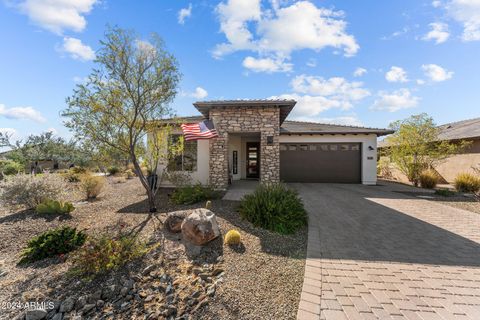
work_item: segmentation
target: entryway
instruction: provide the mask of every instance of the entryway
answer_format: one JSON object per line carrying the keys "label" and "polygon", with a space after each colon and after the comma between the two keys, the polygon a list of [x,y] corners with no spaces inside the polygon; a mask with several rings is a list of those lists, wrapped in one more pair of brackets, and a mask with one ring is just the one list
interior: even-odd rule
{"label": "entryway", "polygon": [[225,200],[240,201],[243,196],[253,193],[259,184],[259,180],[237,180],[239,181],[234,181],[232,185],[230,185],[228,189],[226,194],[224,195],[223,200]]}

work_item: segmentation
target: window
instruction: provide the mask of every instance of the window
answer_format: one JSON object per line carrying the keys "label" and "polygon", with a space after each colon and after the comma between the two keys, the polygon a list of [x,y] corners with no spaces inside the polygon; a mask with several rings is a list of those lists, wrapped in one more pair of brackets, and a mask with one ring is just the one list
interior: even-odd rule
{"label": "window", "polygon": [[333,145],[330,145],[330,150],[333,151],[337,151],[338,149],[338,145],[334,144],[336,145],[331,144]]}
{"label": "window", "polygon": [[300,150],[303,151],[308,151],[308,145],[300,145]]}
{"label": "window", "polygon": [[169,156],[168,169],[170,171],[197,171],[197,141],[183,141],[183,135],[172,135],[169,142],[170,146],[178,146],[182,143],[180,140],[182,137],[183,145],[183,150],[175,153]]}
{"label": "window", "polygon": [[280,151],[287,151],[287,146],[283,144],[280,144]]}
{"label": "window", "polygon": [[317,146],[313,144],[309,145],[309,150],[312,151],[316,151],[317,150]]}
{"label": "window", "polygon": [[342,151],[346,151],[350,150],[350,145],[346,144],[342,144],[341,146],[340,144],[341,150]]}
{"label": "window", "polygon": [[289,145],[288,147],[289,151],[296,151],[297,150],[297,146],[295,145]]}
{"label": "window", "polygon": [[351,146],[351,150],[356,151],[361,150],[358,148],[360,148],[359,144],[355,144]]}
{"label": "window", "polygon": [[322,151],[328,151],[328,145],[324,144],[320,145],[321,152]]}

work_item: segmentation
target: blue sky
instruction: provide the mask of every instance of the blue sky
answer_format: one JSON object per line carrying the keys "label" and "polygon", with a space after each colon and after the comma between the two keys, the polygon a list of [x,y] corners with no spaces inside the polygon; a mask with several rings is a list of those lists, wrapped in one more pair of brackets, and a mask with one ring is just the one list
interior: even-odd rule
{"label": "blue sky", "polygon": [[168,50],[177,57],[183,77],[180,86],[180,92],[172,106],[180,116],[196,114],[192,102],[199,100],[250,98],[295,98],[298,103],[290,119],[385,127],[392,121],[422,112],[432,115],[438,124],[480,116],[480,0],[458,0],[336,1],[234,0],[212,1],[150,0],[138,1],[116,0],[3,0],[0,4],[0,130],[14,132],[16,139],[51,129],[65,137],[70,136],[59,115],[76,84],[88,75],[94,65],[93,59],[107,24],[133,29],[146,38],[150,32],[156,32],[165,40]]}

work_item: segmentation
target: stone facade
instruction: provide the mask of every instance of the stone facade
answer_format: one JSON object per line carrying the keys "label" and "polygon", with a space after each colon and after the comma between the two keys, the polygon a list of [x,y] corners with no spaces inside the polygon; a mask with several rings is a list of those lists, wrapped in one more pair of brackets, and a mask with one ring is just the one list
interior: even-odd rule
{"label": "stone facade", "polygon": [[[244,106],[240,107],[215,107],[210,110],[210,118],[214,123],[219,136],[218,138],[210,140],[210,184],[217,189],[226,189],[228,186],[228,145],[229,133],[260,133],[260,181],[263,183],[276,182],[280,182],[280,153],[279,142],[280,112],[278,107],[267,106],[263,107],[253,107]],[[273,137],[273,141],[270,145],[267,142],[269,136]]]}

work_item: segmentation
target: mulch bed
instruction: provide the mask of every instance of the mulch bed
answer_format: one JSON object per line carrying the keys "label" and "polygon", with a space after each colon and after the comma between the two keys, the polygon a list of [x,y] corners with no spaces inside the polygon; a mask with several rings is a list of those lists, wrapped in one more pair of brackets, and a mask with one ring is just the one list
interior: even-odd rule
{"label": "mulch bed", "polygon": [[[73,188],[70,192],[70,200],[75,202],[76,210],[67,218],[55,216],[43,217],[30,210],[10,210],[0,207],[0,297],[0,301],[27,301],[58,296],[65,297],[73,291],[83,290],[79,284],[67,276],[70,264],[58,258],[47,259],[25,266],[17,266],[20,254],[28,239],[52,228],[65,225],[74,226],[90,234],[105,232],[120,223],[147,240],[158,238],[158,232],[165,232],[160,228],[167,212],[184,209],[201,207],[205,204],[182,206],[171,204],[168,200],[168,194],[172,190],[161,190],[157,200],[158,213],[153,216],[148,214],[148,208],[143,188],[137,179],[128,180],[124,183],[115,183],[115,179],[109,178],[109,183],[100,198],[94,201],[88,202],[82,200],[82,195]],[[303,280],[306,249],[307,231],[304,229],[291,236],[283,236],[254,227],[250,223],[241,220],[236,210],[238,203],[232,201],[214,200],[212,210],[216,215],[222,235],[231,229],[237,229],[242,235],[242,245],[237,247],[222,246],[220,238],[211,250],[213,256],[223,255],[222,261],[225,272],[222,282],[208,305],[198,310],[193,317],[197,319],[295,319]],[[119,277],[126,274],[134,268],[143,268],[149,261],[139,261],[117,272],[111,277]],[[85,287],[100,287],[106,284],[105,279],[98,279]],[[16,313],[0,311],[0,319],[9,319]],[[180,247],[174,243],[179,240],[171,236],[168,243],[178,251]],[[187,257],[183,251],[182,259]]]}

